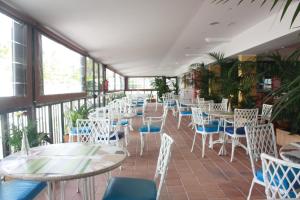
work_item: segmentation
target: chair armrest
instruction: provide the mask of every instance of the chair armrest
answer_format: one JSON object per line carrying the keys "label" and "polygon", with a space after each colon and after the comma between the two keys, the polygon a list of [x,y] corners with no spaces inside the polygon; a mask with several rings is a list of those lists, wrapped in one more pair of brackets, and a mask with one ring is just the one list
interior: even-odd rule
{"label": "chair armrest", "polygon": [[235,122],[225,119],[224,120],[224,124],[233,124]]}

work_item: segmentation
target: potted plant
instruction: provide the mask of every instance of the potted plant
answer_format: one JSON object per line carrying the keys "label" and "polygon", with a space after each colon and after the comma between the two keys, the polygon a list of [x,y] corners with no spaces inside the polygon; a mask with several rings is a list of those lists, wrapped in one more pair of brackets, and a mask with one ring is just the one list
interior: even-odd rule
{"label": "potted plant", "polygon": [[300,109],[299,105],[300,101],[300,64],[299,60],[300,56],[300,50],[296,50],[285,56],[281,56],[279,52],[276,52],[267,57],[272,60],[273,60],[275,64],[272,75],[275,75],[279,77],[282,84],[280,88],[271,93],[267,99],[267,100],[275,98],[272,120],[277,126],[276,132],[277,136],[277,143],[280,145],[284,145],[293,141],[300,141]]}
{"label": "potted plant", "polygon": [[162,76],[164,77],[156,77],[152,83],[151,84],[156,91],[157,91],[157,95],[159,100],[162,101],[162,99],[161,99],[163,94],[170,92],[169,86],[167,85],[166,81],[166,77]]}
{"label": "potted plant", "polygon": [[76,123],[77,119],[87,119],[89,114],[90,114],[93,109],[93,107],[88,107],[85,105],[83,105],[79,107],[68,111],[65,114],[66,117],[68,122],[66,130],[67,134],[64,135],[64,140],[65,142],[69,141],[69,133],[76,133]]}
{"label": "potted plant", "polygon": [[6,132],[7,137],[7,144],[12,148],[10,149],[14,152],[22,150],[21,149],[22,143],[22,139],[23,133],[26,133],[27,135],[28,140],[30,148],[31,147],[35,147],[39,145],[44,141],[45,142],[52,143],[51,139],[50,139],[46,133],[38,132],[37,131],[36,123],[31,121],[28,121],[28,125],[23,128],[18,127],[14,125],[12,127],[9,131]]}

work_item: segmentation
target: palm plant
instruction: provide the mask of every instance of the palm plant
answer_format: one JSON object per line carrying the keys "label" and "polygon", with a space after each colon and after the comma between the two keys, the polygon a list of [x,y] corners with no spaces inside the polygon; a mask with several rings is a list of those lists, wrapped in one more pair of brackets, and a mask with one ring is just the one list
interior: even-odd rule
{"label": "palm plant", "polygon": [[167,85],[166,81],[166,77],[162,76],[164,77],[156,77],[152,83],[151,84],[153,88],[157,91],[158,98],[161,100],[163,94],[166,93],[170,92],[169,86]]}
{"label": "palm plant", "polygon": [[[287,12],[289,7],[291,6],[291,4],[293,1],[298,2],[297,8],[296,9],[293,15],[290,25],[290,27],[292,26],[300,11],[300,2],[297,0],[285,0],[285,4],[283,4],[284,6],[281,16],[280,20],[281,22]],[[212,0],[212,3],[218,4],[223,3],[223,4],[228,2],[233,1],[231,0]],[[272,10],[282,1],[277,0],[273,0],[273,3],[270,10]],[[252,3],[260,1],[261,3],[261,7],[268,1],[266,0],[248,0]],[[246,1],[244,0],[240,0],[238,1],[238,5]],[[234,1],[236,1],[236,0],[232,0]]]}

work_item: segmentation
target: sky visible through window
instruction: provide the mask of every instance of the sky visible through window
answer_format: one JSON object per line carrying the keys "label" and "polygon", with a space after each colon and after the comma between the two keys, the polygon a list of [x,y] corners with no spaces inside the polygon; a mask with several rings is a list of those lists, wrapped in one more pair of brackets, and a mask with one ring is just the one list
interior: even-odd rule
{"label": "sky visible through window", "polygon": [[78,53],[71,50],[55,42],[44,36],[42,36],[42,45],[43,55],[42,59],[43,73],[43,89],[44,95],[58,94],[83,92],[83,68],[82,61],[83,57]]}
{"label": "sky visible through window", "polygon": [[12,58],[12,38],[13,20],[5,15],[4,15],[0,13],[0,97],[4,97],[13,96],[13,77]]}

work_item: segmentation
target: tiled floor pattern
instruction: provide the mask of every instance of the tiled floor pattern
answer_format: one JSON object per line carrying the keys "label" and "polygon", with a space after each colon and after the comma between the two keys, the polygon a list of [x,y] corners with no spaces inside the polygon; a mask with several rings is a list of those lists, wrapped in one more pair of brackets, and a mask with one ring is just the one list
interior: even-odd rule
{"label": "tiled floor pattern", "polygon": [[[231,163],[229,155],[225,156],[218,156],[218,151],[221,145],[215,145],[213,150],[206,148],[206,153],[205,158],[201,158],[200,141],[199,135],[193,153],[190,152],[194,131],[188,125],[191,119],[183,117],[180,129],[177,129],[177,119],[169,112],[166,122],[165,130],[175,141],[175,145],[173,145],[171,162],[170,163],[167,177],[161,195],[161,200],[204,200],[208,199],[215,200],[223,200],[234,199],[232,200],[246,199],[252,178],[249,159],[244,150],[237,147],[235,161]],[[125,176],[152,179],[154,175],[160,142],[159,135],[147,135],[146,142],[146,148],[142,157],[139,156],[140,144],[139,133],[136,131],[141,123],[141,118],[134,119],[134,129],[136,130],[131,132],[130,142],[128,146],[131,156],[127,158],[123,165],[122,170],[117,169],[113,171],[112,176]],[[68,181],[65,190],[66,195],[65,199],[70,199],[74,200],[81,199],[81,194],[76,192],[77,181]],[[103,174],[96,177],[96,199],[101,199],[106,186]],[[252,199],[265,199],[263,187],[255,185],[252,195]],[[154,112],[154,107],[150,104],[147,109],[147,114],[159,116],[161,112]],[[59,199],[59,189],[57,189],[57,199]],[[45,195],[41,195],[40,200],[45,199]],[[226,146],[229,153],[230,146]]]}

